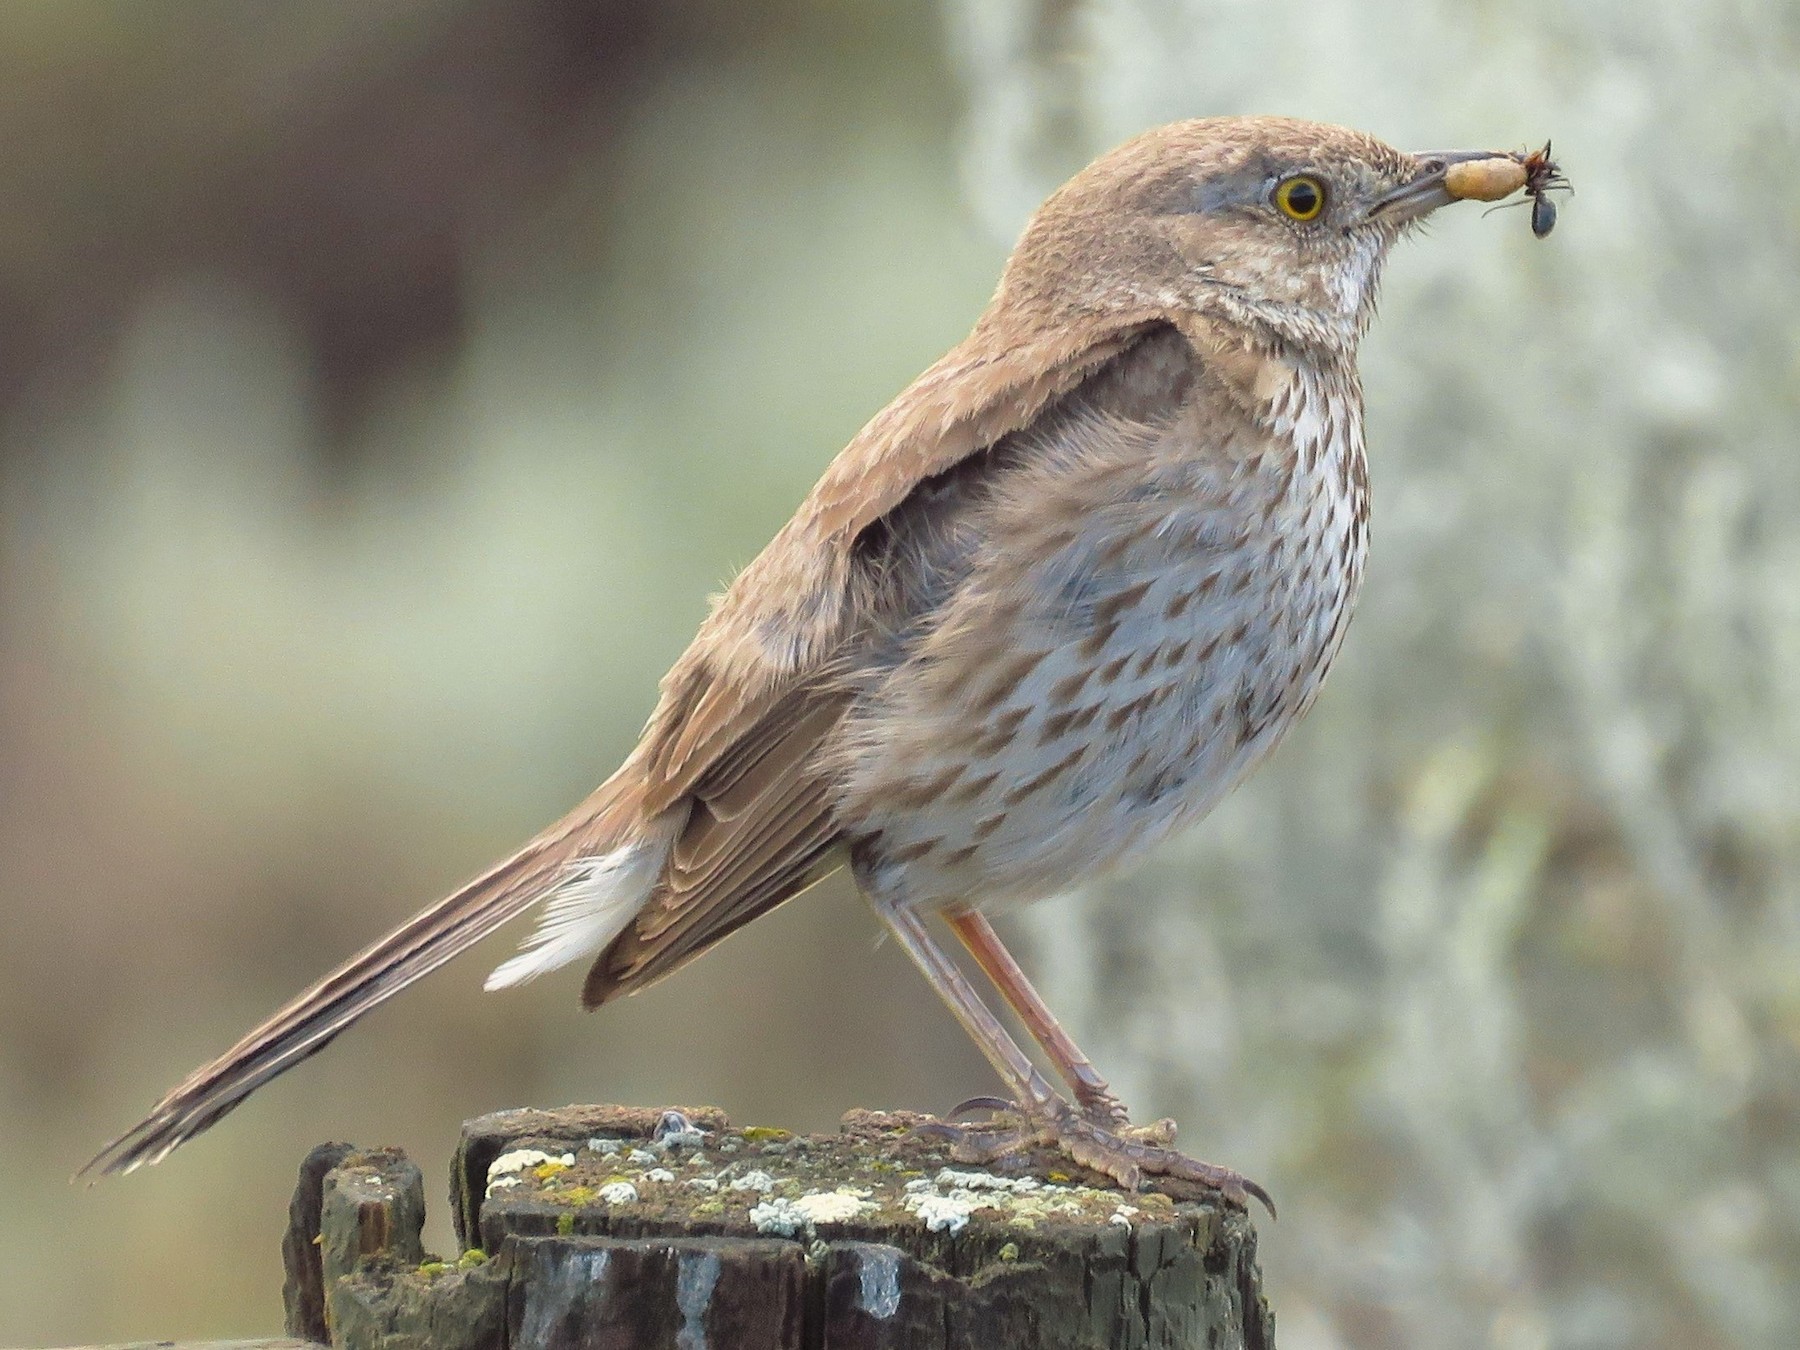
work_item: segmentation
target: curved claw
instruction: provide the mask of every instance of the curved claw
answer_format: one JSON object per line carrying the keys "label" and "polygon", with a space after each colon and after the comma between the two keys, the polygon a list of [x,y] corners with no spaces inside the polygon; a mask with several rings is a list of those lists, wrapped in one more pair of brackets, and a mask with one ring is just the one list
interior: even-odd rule
{"label": "curved claw", "polygon": [[1038,1138],[1038,1132],[1027,1127],[961,1126],[941,1119],[919,1122],[911,1131],[912,1135],[948,1142],[951,1159],[965,1164],[988,1164],[1030,1145]]}
{"label": "curved claw", "polygon": [[1244,1178],[1243,1183],[1245,1190],[1265,1207],[1272,1221],[1277,1220],[1278,1216],[1275,1204],[1269,1192],[1259,1184]]}
{"label": "curved claw", "polygon": [[969,1098],[959,1103],[943,1116],[943,1120],[955,1120],[970,1112],[981,1110],[997,1113],[1019,1114],[1019,1109],[1016,1104],[1008,1100],[989,1095],[982,1095]]}

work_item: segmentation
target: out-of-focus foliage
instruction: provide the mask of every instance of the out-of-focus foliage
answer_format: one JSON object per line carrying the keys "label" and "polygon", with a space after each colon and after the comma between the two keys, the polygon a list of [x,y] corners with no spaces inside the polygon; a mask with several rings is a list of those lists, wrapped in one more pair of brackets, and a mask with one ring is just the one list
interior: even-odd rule
{"label": "out-of-focus foliage", "polygon": [[1028,918],[1049,988],[1141,1110],[1180,1116],[1190,1144],[1268,1182],[1284,1207],[1263,1248],[1284,1347],[1800,1345],[1800,374],[1793,296],[1800,241],[1800,31],[1791,5],[1211,3],[1206,0],[959,0],[950,11],[971,114],[966,177],[991,222],[1008,230],[1067,167],[1145,125],[1178,116],[1270,110],[1358,125],[1411,148],[1554,145],[1577,190],[1548,242],[1534,241],[1522,213],[1455,211],[1396,254],[1364,361],[1377,513],[1366,597],[1338,669],[1311,720],[1250,786],[1150,868]]}
{"label": "out-of-focus foliage", "polygon": [[[323,1138],[404,1145],[439,1181],[461,1119],[507,1105],[577,1101],[720,1102],[739,1120],[826,1129],[852,1105],[944,1106],[991,1086],[981,1059],[847,889],[820,890],[654,990],[593,1018],[576,1011],[577,973],[507,996],[479,991],[516,931],[408,993],[162,1166],[86,1190],[67,1176],[167,1086],[345,956],[563,811],[619,762],[716,586],[764,543],[859,423],[968,328],[1004,256],[959,201],[953,91],[934,12],[851,12],[836,4],[638,4],[631,0],[96,4],[0,4],[0,913],[0,1346],[271,1333],[280,1327],[278,1236],[299,1158]],[[427,1236],[450,1241],[441,1205]]]}

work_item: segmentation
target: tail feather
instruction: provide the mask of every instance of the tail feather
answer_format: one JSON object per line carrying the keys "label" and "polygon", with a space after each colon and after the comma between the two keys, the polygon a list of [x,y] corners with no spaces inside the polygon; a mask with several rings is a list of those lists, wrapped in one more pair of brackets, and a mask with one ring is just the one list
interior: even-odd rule
{"label": "tail feather", "polygon": [[492,972],[483,987],[491,991],[518,985],[550,971],[597,954],[623,930],[639,910],[659,875],[668,850],[668,841],[648,838],[632,842],[603,856],[579,858],[545,896],[542,917],[520,952]]}
{"label": "tail feather", "polygon": [[[661,855],[652,838],[640,842],[635,795],[625,788],[628,768],[600,788],[587,802],[504,861],[386,935],[290,1002],[212,1063],[204,1065],[164,1096],[145,1119],[107,1146],[76,1175],[125,1173],[159,1160],[218,1121],[262,1085],[316,1053],[360,1017],[464,951],[542,899],[584,890],[580,883],[622,855]],[[626,909],[619,926],[629,919],[629,899],[622,893],[612,897],[615,909]],[[502,971],[549,949],[541,940],[533,951],[502,966]],[[632,876],[644,875],[644,893],[656,872],[640,861]]]}

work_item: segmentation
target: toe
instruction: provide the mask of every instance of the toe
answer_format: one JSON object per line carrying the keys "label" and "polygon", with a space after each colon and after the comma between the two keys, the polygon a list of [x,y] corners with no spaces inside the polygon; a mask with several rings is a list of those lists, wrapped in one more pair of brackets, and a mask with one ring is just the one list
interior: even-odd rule
{"label": "toe", "polygon": [[1016,1104],[1008,1100],[989,1095],[983,1095],[969,1098],[959,1103],[941,1118],[945,1120],[956,1120],[972,1112],[985,1111],[1001,1114],[1020,1115],[1019,1109]]}

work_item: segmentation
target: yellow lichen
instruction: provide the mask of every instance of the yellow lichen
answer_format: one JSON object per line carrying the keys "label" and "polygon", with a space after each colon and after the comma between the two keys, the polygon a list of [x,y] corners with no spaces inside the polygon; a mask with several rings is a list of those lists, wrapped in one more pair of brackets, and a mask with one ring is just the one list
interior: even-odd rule
{"label": "yellow lichen", "polygon": [[571,1211],[565,1211],[557,1217],[556,1230],[559,1235],[566,1236],[573,1234],[575,1225],[575,1214]]}
{"label": "yellow lichen", "polygon": [[778,1127],[748,1126],[740,1132],[743,1139],[749,1142],[780,1141],[792,1138],[792,1132]]}
{"label": "yellow lichen", "polygon": [[482,1265],[488,1260],[488,1256],[482,1249],[472,1248],[463,1252],[456,1263],[459,1269],[468,1269]]}

